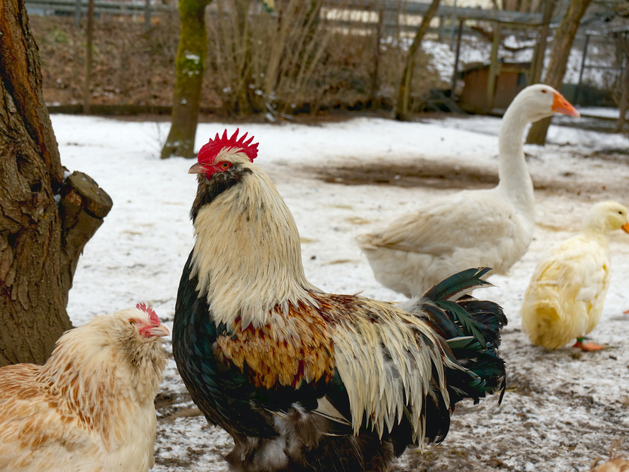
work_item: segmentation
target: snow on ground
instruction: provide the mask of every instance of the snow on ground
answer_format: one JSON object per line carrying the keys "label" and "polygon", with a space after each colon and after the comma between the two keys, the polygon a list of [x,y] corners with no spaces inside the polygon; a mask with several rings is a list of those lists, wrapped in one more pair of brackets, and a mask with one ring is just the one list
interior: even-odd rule
{"label": "snow on ground", "polygon": [[[587,208],[596,201],[613,198],[629,205],[626,189],[629,183],[629,140],[623,136],[552,126],[549,146],[526,146],[530,169],[537,188],[537,230],[529,251],[507,276],[492,277],[495,287],[476,293],[503,304],[510,322],[503,335],[502,354],[508,362],[509,389],[500,407],[494,397],[475,406],[469,403],[457,407],[450,433],[442,445],[428,447],[423,456],[411,450],[397,463],[396,470],[519,471],[588,471],[591,459],[606,456],[612,441],[626,436],[629,431],[629,350],[624,344],[629,326],[629,316],[621,315],[629,306],[629,236],[619,231],[611,236],[613,275],[602,321],[590,337],[610,347],[605,351],[583,354],[567,348],[552,352],[533,347],[521,331],[519,309],[525,287],[544,248],[575,233]],[[372,230],[440,195],[453,192],[454,188],[404,187],[389,185],[345,185],[320,181],[319,171],[333,172],[339,166],[365,167],[376,164],[411,165],[415,162],[433,162],[458,168],[471,167],[492,175],[496,173],[498,118],[472,117],[405,123],[367,118],[315,126],[240,124],[261,143],[257,162],[270,173],[295,216],[300,231],[306,274],[312,282],[324,290],[398,301],[404,298],[379,285],[354,241],[355,235]],[[85,250],[78,266],[67,310],[76,326],[95,316],[148,301],[171,328],[180,274],[193,242],[188,212],[196,191],[195,177],[186,173],[192,162],[181,158],[159,160],[160,139],[167,134],[169,123],[131,122],[92,117],[52,116],[64,166],[90,174],[113,198],[114,208]],[[171,358],[157,402],[159,416],[155,471],[227,471],[222,455],[232,447],[228,434],[206,424],[188,397]],[[197,149],[213,134],[236,125],[199,124]]]}
{"label": "snow on ground", "polygon": [[620,115],[620,111],[618,108],[604,107],[583,107],[578,109],[581,113],[581,114],[600,117],[618,119]]}

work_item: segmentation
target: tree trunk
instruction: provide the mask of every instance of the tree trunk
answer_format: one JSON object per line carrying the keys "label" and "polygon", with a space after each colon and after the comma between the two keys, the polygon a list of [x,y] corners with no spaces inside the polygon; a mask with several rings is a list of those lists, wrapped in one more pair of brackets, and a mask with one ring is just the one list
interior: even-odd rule
{"label": "tree trunk", "polygon": [[539,42],[535,48],[534,59],[533,58],[531,77],[528,85],[539,83],[541,76],[545,55],[548,35],[550,31],[550,23],[555,4],[555,0],[544,0],[544,9]]}
{"label": "tree trunk", "polygon": [[83,114],[90,114],[90,109],[91,94],[90,91],[91,87],[92,65],[93,40],[94,16],[94,0],[88,0],[87,20],[86,47],[86,69],[84,87],[84,93]]}
{"label": "tree trunk", "polygon": [[51,352],[58,337],[72,326],[66,311],[67,300],[78,258],[85,244],[102,223],[112,204],[107,194],[85,175],[78,173],[65,179],[56,142],[41,90],[42,79],[38,51],[30,30],[24,0],[1,0],[0,5],[0,144],[0,327],[0,367],[13,363],[25,362],[44,363]]}
{"label": "tree trunk", "polygon": [[424,16],[415,36],[406,58],[405,65],[399,89],[395,113],[395,119],[402,121],[406,121],[410,118],[408,108],[411,91],[415,56],[418,49],[425,35],[429,28],[430,24],[438,9],[440,0],[432,0],[430,7]]}
{"label": "tree trunk", "polygon": [[[381,2],[380,7],[377,12],[378,16],[378,20],[375,35],[374,65],[370,94],[371,107],[374,108],[377,100],[379,82],[378,84],[381,50],[381,42],[384,24],[385,8],[384,2]],[[443,24],[443,18],[441,22]]]}
{"label": "tree trunk", "polygon": [[[232,111],[242,115],[249,115],[254,113],[254,100],[252,96],[255,87],[254,80],[251,75],[252,69],[251,34],[249,18],[249,12],[251,0],[234,0],[234,6],[236,15],[237,35],[238,38],[236,43],[242,52],[238,56],[239,60],[238,67],[236,102],[235,107]],[[288,7],[280,7],[278,14],[278,22],[280,26],[286,24],[283,14]],[[267,72],[267,80],[271,80],[275,78],[275,73]],[[286,25],[285,31],[287,31],[288,25]],[[281,51],[281,41],[279,43]],[[268,67],[272,67],[270,63]]]}
{"label": "tree trunk", "polygon": [[176,59],[176,79],[173,102],[171,128],[161,153],[161,158],[166,158],[177,155],[189,158],[194,158],[194,145],[199,112],[203,77],[207,52],[207,36],[205,22],[205,8],[212,0],[179,0],[179,11],[181,23],[180,39]]}
{"label": "tree trunk", "polygon": [[[544,83],[551,86],[560,92],[572,44],[581,20],[591,1],[592,0],[572,0],[570,5],[559,27],[555,33],[548,66],[544,78]],[[551,118],[546,118],[535,123],[531,126],[527,138],[526,143],[544,145]]]}

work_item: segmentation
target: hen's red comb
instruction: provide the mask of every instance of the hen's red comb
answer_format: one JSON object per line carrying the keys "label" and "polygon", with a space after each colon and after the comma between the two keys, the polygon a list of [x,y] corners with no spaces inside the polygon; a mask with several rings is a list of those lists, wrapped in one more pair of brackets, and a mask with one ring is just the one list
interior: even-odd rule
{"label": "hen's red comb", "polygon": [[219,152],[224,148],[239,148],[247,155],[251,162],[257,157],[259,143],[251,144],[254,138],[252,135],[246,142],[245,140],[248,134],[247,131],[239,140],[238,137],[239,130],[238,128],[230,138],[228,138],[226,129],[220,138],[218,132],[214,139],[210,139],[208,143],[201,147],[198,154],[198,163],[213,163]]}
{"label": "hen's red comb", "polygon": [[155,311],[150,307],[149,307],[144,303],[137,303],[136,308],[148,314],[151,321],[151,322],[157,326],[159,326],[161,323]]}

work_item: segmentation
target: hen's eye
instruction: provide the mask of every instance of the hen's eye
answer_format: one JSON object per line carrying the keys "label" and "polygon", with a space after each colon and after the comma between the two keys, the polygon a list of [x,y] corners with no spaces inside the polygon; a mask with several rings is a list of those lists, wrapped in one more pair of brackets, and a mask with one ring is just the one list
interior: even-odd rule
{"label": "hen's eye", "polygon": [[230,165],[230,163],[228,162],[224,162],[220,164],[220,167],[224,170],[225,170],[229,169]]}
{"label": "hen's eye", "polygon": [[133,326],[136,324],[135,320],[129,320],[129,324]]}

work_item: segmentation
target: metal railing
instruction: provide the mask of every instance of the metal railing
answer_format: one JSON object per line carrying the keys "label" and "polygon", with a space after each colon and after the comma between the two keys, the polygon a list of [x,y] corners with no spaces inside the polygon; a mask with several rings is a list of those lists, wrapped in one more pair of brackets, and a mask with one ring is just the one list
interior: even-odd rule
{"label": "metal railing", "polygon": [[[94,3],[94,9],[95,13],[107,13],[116,15],[139,14],[144,14],[148,3],[149,7],[151,11],[166,11],[173,12],[177,10],[176,7],[159,4],[151,4],[143,0],[130,2],[120,1],[110,1],[96,0]],[[36,9],[54,12],[74,12],[79,7],[83,12],[87,12],[88,0],[26,0],[26,5],[28,10]]]}
{"label": "metal railing", "polygon": [[[460,19],[495,21],[506,23],[537,25],[541,24],[542,18],[541,14],[478,8],[465,8],[440,5],[436,16]],[[429,8],[429,3],[411,2],[413,1],[403,2],[397,0],[327,0],[324,7],[345,10],[362,10],[396,12],[407,15],[416,16],[423,16]],[[117,15],[135,15],[146,14],[147,9],[151,12],[175,12],[177,7],[159,4],[152,4],[147,0],[133,1],[129,2],[94,0],[94,13]],[[88,0],[25,0],[28,10],[38,10],[46,14],[54,14],[58,12],[70,13],[79,11],[87,12]],[[354,23],[370,23],[365,20],[355,20]]]}

